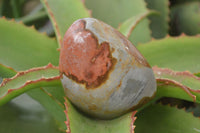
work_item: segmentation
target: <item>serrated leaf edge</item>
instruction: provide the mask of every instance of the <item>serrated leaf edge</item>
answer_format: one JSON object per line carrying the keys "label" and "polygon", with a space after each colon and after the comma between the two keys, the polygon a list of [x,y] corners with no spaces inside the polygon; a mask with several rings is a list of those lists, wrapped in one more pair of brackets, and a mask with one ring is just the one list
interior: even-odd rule
{"label": "serrated leaf edge", "polygon": [[[19,77],[20,76],[22,76],[28,73],[41,70],[52,68],[54,69],[58,69],[58,67],[56,67],[49,63],[47,66],[41,67],[30,69],[26,71],[18,72],[14,77],[10,78],[3,79],[3,81],[0,85],[0,87],[3,87],[4,86],[11,81]],[[30,80],[26,81],[23,85],[18,88],[12,89],[8,89],[7,93],[5,94],[1,97],[0,96],[0,100],[2,99],[11,92],[17,90],[18,90],[30,84],[36,83],[41,81],[45,81],[48,82],[54,80],[58,80],[59,82],[60,78],[60,75],[57,76],[53,77],[51,77],[47,78],[43,77],[39,79],[35,80]]]}
{"label": "serrated leaf edge", "polygon": [[135,116],[137,112],[138,111],[134,111],[133,113],[132,111],[131,119],[130,132],[130,133],[134,133],[134,130],[136,126],[134,124],[135,120],[136,122],[137,117],[135,117]]}
{"label": "serrated leaf edge", "polygon": [[13,70],[15,69],[9,66],[7,66],[5,65],[0,63],[0,67],[1,66],[15,73],[17,73],[17,71],[15,70]]}
{"label": "serrated leaf edge", "polygon": [[60,48],[62,43],[62,39],[60,31],[58,27],[58,25],[54,16],[53,12],[52,12],[50,7],[47,1],[48,0],[43,0],[45,5],[46,5],[47,9],[47,11],[48,11],[53,24],[57,35],[58,45],[59,43],[59,48]]}
{"label": "serrated leaf edge", "polygon": [[41,90],[46,94],[52,99],[60,106],[64,109],[66,108],[61,104],[61,102],[57,100],[54,96],[43,88],[40,88],[40,90]]}
{"label": "serrated leaf edge", "polygon": [[[170,27],[169,27],[168,23],[170,22],[170,18],[169,13],[170,15],[170,10],[169,5],[170,7],[170,1],[168,0],[167,1],[165,4],[167,5],[167,18],[166,16],[165,20],[167,23],[167,25],[165,25],[166,31],[168,31]],[[146,7],[148,7],[148,3],[146,1],[145,4],[146,2]],[[150,26],[152,22],[153,21],[150,21]],[[152,32],[151,30],[151,34],[152,36]],[[154,39],[153,36],[152,39]]]}
{"label": "serrated leaf edge", "polygon": [[[131,24],[131,26],[127,34],[124,35],[128,38],[129,38],[131,34],[134,30],[137,25],[145,18],[150,15],[157,12],[154,12],[156,11],[150,10],[146,9],[148,10],[140,15],[142,16],[136,20],[134,24]],[[130,17],[130,18],[126,20],[118,26],[117,30],[121,31],[120,30],[121,26],[125,23],[129,22],[133,17]],[[148,24],[149,26],[150,22],[148,19]],[[151,30],[150,31],[151,33]]]}
{"label": "serrated leaf edge", "polygon": [[[193,100],[193,102],[196,102],[196,96],[191,93],[191,92],[195,92],[200,93],[200,90],[194,90],[189,87],[186,86],[181,83],[171,79],[166,78],[162,78],[158,76],[158,77],[156,77],[157,82],[157,86],[168,85],[174,85],[179,87],[185,91]],[[152,68],[155,74],[156,72],[157,74],[158,75],[162,74],[160,73],[165,73],[169,74],[173,76],[174,75],[184,75],[195,79],[200,81],[200,78],[194,75],[188,71],[179,72],[171,70],[172,69],[166,68],[160,68],[156,66],[152,67]]]}
{"label": "serrated leaf edge", "polygon": [[67,102],[67,98],[65,96],[64,100],[65,98],[64,106],[65,104],[65,108],[64,112],[66,116],[66,121],[65,122],[67,129],[66,128],[66,133],[71,133],[70,124],[68,113],[68,107],[69,109]]}
{"label": "serrated leaf edge", "polygon": [[188,112],[186,108],[187,107],[179,108],[178,105],[174,105],[174,106],[170,104],[166,104],[166,105],[161,102],[157,103],[159,105],[160,104],[162,106],[167,106],[171,108],[175,108],[179,110],[185,111],[185,113],[187,113],[192,114],[195,118],[199,118],[200,120],[200,117],[196,117],[194,114],[194,112]]}
{"label": "serrated leaf edge", "polygon": [[184,37],[193,38],[199,38],[200,36],[200,34],[197,34],[193,36],[186,35],[185,33],[182,33],[178,36],[170,36],[168,33],[164,38],[156,39],[152,37],[151,40],[145,43],[138,43],[138,45],[136,46],[145,45],[148,43],[156,42],[159,41],[167,39],[172,39],[170,38],[175,39],[179,39]]}
{"label": "serrated leaf edge", "polygon": [[186,76],[194,78],[200,81],[200,78],[191,73],[192,72],[186,71],[174,71],[168,68],[161,68],[157,66],[153,66],[152,69],[155,70],[153,71],[157,73],[157,75],[160,75],[162,73],[166,73],[171,75],[174,76],[178,75],[179,76]]}
{"label": "serrated leaf edge", "polygon": [[0,87],[4,86],[6,84],[10,81],[17,78],[17,77],[22,76],[30,72],[32,72],[42,70],[51,68],[55,69],[59,69],[57,68],[59,67],[53,66],[50,62],[47,66],[35,68],[30,69],[25,71],[19,72],[13,77],[11,78],[5,78],[1,84]]}

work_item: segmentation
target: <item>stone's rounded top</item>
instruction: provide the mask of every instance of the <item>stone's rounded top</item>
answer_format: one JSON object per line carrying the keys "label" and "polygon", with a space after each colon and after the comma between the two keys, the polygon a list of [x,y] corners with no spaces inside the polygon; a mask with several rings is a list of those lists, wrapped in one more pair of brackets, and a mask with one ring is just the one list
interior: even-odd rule
{"label": "stone's rounded top", "polygon": [[142,65],[147,66],[145,67],[150,67],[149,63],[146,60],[143,56],[136,48],[125,36],[115,29],[109,25],[101,21],[94,18],[83,18],[76,21],[80,21],[84,20],[85,21],[86,29],[87,29],[93,32],[98,38],[99,42],[107,41],[111,43],[112,47],[116,47],[116,41],[118,41],[117,43],[121,42],[120,43],[121,47],[127,51],[130,54],[136,58],[134,59]]}

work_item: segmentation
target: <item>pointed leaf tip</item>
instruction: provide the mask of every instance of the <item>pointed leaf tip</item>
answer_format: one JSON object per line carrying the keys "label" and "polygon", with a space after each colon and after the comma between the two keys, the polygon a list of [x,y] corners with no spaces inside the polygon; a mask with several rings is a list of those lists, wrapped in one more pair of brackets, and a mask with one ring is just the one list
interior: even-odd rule
{"label": "pointed leaf tip", "polygon": [[134,124],[137,118],[136,116],[135,118],[135,116],[137,112],[138,111],[133,111],[135,112],[132,112],[131,118],[132,122],[131,120],[130,130],[131,129],[130,133],[136,133],[134,131],[136,126]]}

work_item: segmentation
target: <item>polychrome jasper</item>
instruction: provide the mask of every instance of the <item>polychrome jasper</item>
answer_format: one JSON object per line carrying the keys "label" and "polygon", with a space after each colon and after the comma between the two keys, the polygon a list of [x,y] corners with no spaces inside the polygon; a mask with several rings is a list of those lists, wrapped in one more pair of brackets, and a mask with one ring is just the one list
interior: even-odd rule
{"label": "polychrome jasper", "polygon": [[147,102],[156,93],[156,81],[152,69],[146,60],[127,38],[110,26],[94,18],[86,18],[75,21],[67,31],[64,37],[62,46],[61,46],[59,67],[61,76],[61,80],[67,97],[72,103],[84,112],[94,117],[102,119],[110,119],[121,115],[129,111],[136,109],[141,105]]}

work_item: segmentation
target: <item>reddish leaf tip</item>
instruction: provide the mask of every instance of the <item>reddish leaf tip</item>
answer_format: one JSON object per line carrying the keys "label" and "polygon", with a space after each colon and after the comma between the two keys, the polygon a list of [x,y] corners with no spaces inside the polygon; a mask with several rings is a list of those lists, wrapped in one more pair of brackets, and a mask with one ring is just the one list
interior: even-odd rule
{"label": "reddish leaf tip", "polygon": [[185,36],[187,35],[183,32],[183,34],[182,32],[180,36]]}
{"label": "reddish leaf tip", "polygon": [[135,127],[134,123],[136,119],[135,115],[137,112],[138,111],[134,111],[131,116],[131,120],[130,131],[131,129],[130,133],[134,133],[134,130],[136,126]]}
{"label": "reddish leaf tip", "polygon": [[170,38],[171,37],[168,33],[166,36],[166,38]]}

